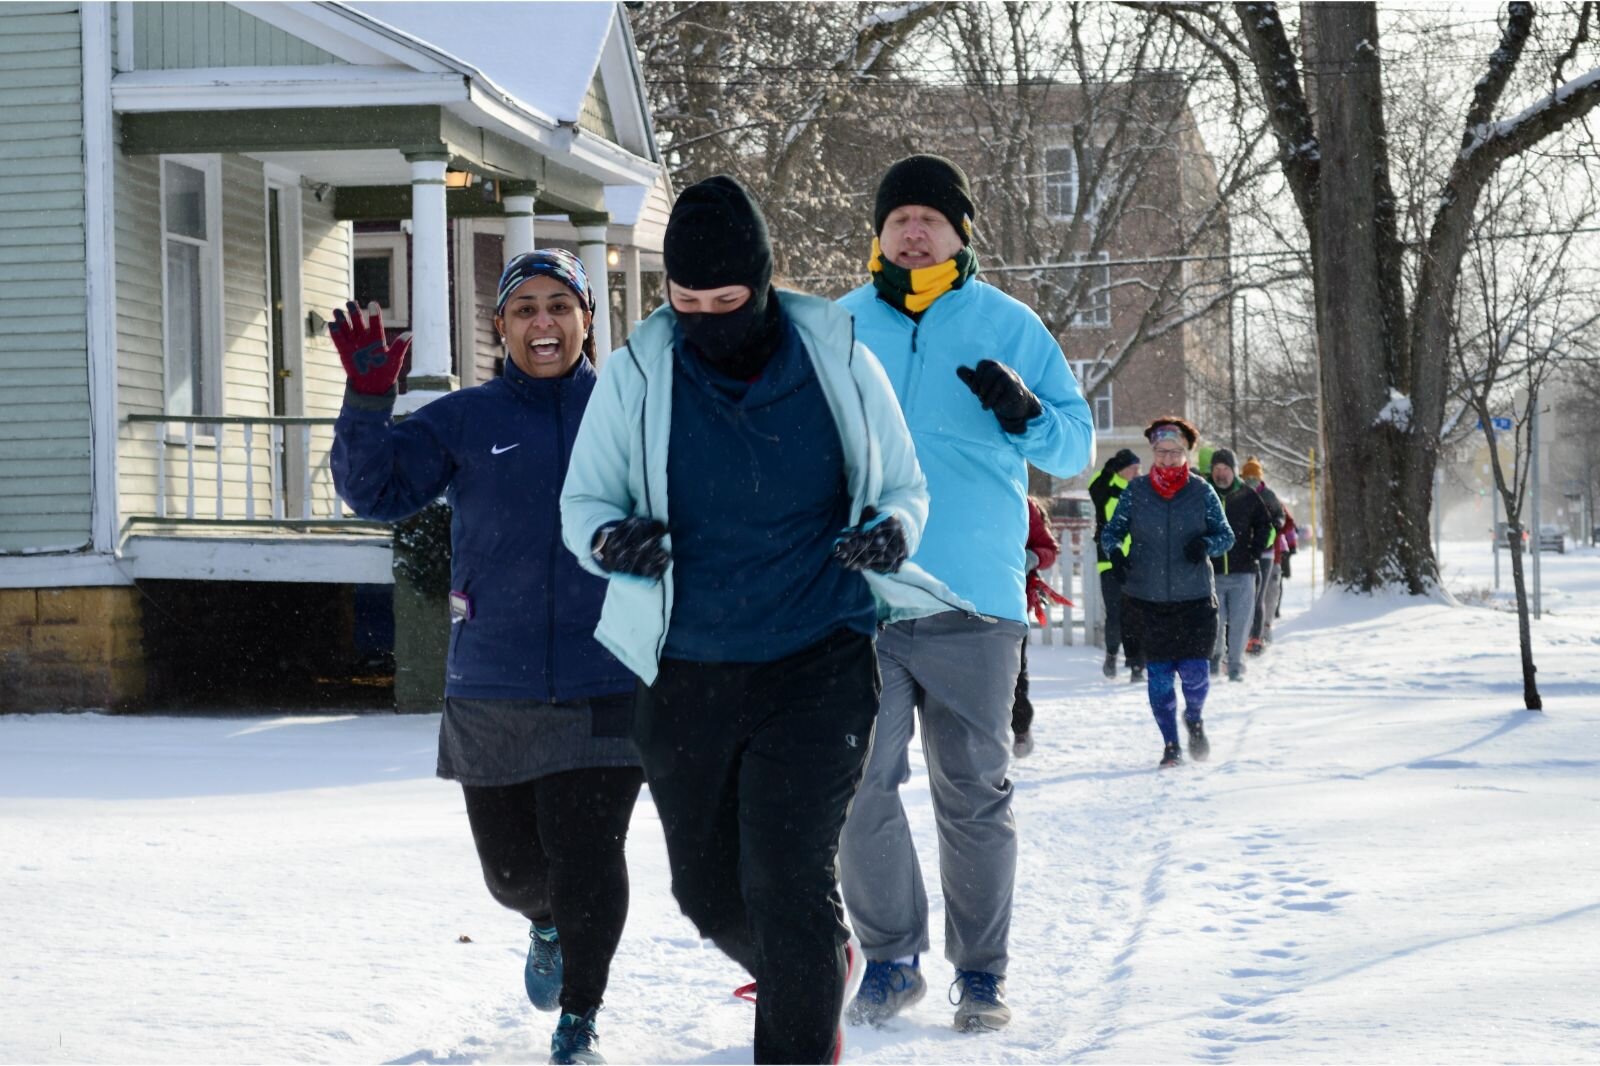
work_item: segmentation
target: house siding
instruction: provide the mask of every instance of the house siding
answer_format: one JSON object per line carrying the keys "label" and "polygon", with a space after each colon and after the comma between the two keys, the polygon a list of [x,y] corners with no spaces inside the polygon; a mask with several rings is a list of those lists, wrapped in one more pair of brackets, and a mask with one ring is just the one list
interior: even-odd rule
{"label": "house siding", "polygon": [[0,259],[0,511],[0,552],[82,547],[91,540],[92,485],[86,302],[84,132],[80,11],[75,4],[0,3]]}
{"label": "house siding", "polygon": [[[273,414],[270,323],[268,314],[266,180],[260,163],[242,156],[221,158],[222,346],[222,411],[226,416],[263,417]],[[165,406],[163,338],[159,157],[123,157],[119,160],[117,225],[118,291],[119,415],[161,413]],[[349,289],[349,224],[333,219],[330,206],[301,189],[303,259],[300,267],[303,307],[328,315]],[[258,426],[247,449],[243,426],[222,426],[223,517],[245,518],[251,497],[256,518],[270,517],[273,476],[269,430]],[[119,463],[120,504],[124,515],[158,514],[158,426],[141,423],[123,434]],[[335,416],[342,400],[343,374],[331,342],[323,337],[305,339],[303,369],[304,415]],[[217,517],[217,452],[208,441],[195,446],[195,517]],[[186,514],[188,455],[176,426],[166,450],[167,513],[175,518]],[[328,513],[332,499],[327,470],[313,469],[314,512]],[[313,429],[312,456],[326,456],[332,430]],[[303,330],[303,323],[285,322],[285,329]]]}
{"label": "house siding", "polygon": [[139,69],[185,69],[214,67],[303,66],[342,63],[340,59],[228,4],[211,2],[147,2],[132,5],[135,67]]}

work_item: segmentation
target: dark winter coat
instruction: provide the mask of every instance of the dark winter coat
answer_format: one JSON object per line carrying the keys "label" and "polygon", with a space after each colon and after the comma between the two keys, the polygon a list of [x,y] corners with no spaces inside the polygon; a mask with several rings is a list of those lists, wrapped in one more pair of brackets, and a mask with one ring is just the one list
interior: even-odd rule
{"label": "dark winter coat", "polygon": [[1216,633],[1217,608],[1212,567],[1206,556],[1193,563],[1184,555],[1185,546],[1197,536],[1203,537],[1207,556],[1225,553],[1233,543],[1233,535],[1215,492],[1206,480],[1192,474],[1185,485],[1170,500],[1162,498],[1151,486],[1148,475],[1135,478],[1125,489],[1099,540],[1108,552],[1126,537],[1130,538],[1123,603],[1123,632],[1135,634],[1147,663],[1209,657]]}
{"label": "dark winter coat", "polygon": [[1121,496],[1117,507],[1101,534],[1101,546],[1110,552],[1126,536],[1131,537],[1124,590],[1127,596],[1163,603],[1214,598],[1213,570],[1204,557],[1193,563],[1185,556],[1185,547],[1194,537],[1204,536],[1207,555],[1220,555],[1231,548],[1235,540],[1215,491],[1205,480],[1191,474],[1186,484],[1170,499],[1164,499],[1151,485],[1148,475],[1135,478]]}
{"label": "dark winter coat", "polygon": [[1234,537],[1232,546],[1224,553],[1217,553],[1213,565],[1217,574],[1254,573],[1258,571],[1258,559],[1268,547],[1274,534],[1274,528],[1266,506],[1258,494],[1240,479],[1235,478],[1227,490],[1216,489]]}
{"label": "dark winter coat", "polygon": [[[1111,553],[1101,544],[1101,534],[1115,510],[1120,498],[1128,483],[1110,469],[1104,469],[1089,483],[1088,490],[1095,513],[1094,533],[1098,564],[1097,570],[1104,571],[1111,569]],[[1125,542],[1118,550],[1126,553],[1127,546]]]}
{"label": "dark winter coat", "polygon": [[448,696],[549,702],[577,700],[632,691],[634,676],[594,639],[607,581],[583,570],[561,541],[559,499],[572,445],[597,378],[589,362],[580,359],[572,373],[562,379],[534,379],[507,360],[503,377],[437,399],[396,423],[391,417],[394,397],[347,393],[335,430],[331,467],[338,494],[362,517],[390,521],[406,518],[443,494],[452,508],[452,588],[470,598],[472,617],[451,626],[446,689]]}

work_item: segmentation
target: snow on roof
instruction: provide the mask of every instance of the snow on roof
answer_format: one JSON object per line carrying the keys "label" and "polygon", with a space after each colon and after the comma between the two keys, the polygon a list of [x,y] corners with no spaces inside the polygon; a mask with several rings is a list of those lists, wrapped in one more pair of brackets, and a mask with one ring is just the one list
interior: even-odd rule
{"label": "snow on roof", "polygon": [[533,3],[438,2],[372,2],[347,0],[343,5],[435,48],[481,73],[498,87],[539,113],[574,123],[595,74],[616,14],[616,6],[608,0],[551,0]]}

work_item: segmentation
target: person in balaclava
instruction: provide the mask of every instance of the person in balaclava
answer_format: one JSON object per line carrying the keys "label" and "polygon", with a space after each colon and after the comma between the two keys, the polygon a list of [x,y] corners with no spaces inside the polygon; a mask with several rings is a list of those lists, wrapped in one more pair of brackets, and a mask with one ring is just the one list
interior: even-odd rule
{"label": "person in balaclava", "polygon": [[628,670],[594,639],[606,585],[561,550],[556,521],[567,458],[595,389],[592,291],[580,260],[563,249],[543,249],[513,257],[499,279],[493,323],[507,354],[503,376],[434,400],[397,423],[391,416],[410,335],[388,339],[376,306],[336,312],[330,333],[350,378],[330,458],[336,490],[360,517],[396,522],[445,495],[451,506],[451,629],[437,759],[437,775],[459,782],[484,878],[494,899],[531,921],[523,985],[534,1007],[559,1012],[550,1062],[599,1062],[595,1023],[630,904],[625,838],[643,778],[630,732],[634,682]]}
{"label": "person in balaclava", "polygon": [[841,1015],[865,964],[846,923],[834,872],[839,833],[862,771],[878,710],[877,623],[970,607],[905,560],[919,542],[928,511],[925,482],[883,368],[855,339],[850,316],[826,300],[772,288],[773,255],[762,210],[738,181],[719,175],[684,189],[671,212],[664,247],[668,298],[610,358],[577,440],[561,502],[566,543],[588,569],[611,580],[596,637],[640,677],[634,735],[666,838],[673,892],[687,918],[756,979],[755,1062],[839,1062],[843,1037]]}
{"label": "person in balaclava", "polygon": [[931,516],[914,560],[978,608],[979,616],[948,610],[934,618],[886,627],[878,641],[884,689],[873,753],[843,835],[842,875],[845,900],[870,961],[851,1018],[854,1022],[877,1025],[914,1004],[926,991],[919,955],[930,948],[927,894],[899,789],[906,779],[914,716],[919,716],[938,834],[945,917],[944,952],[956,970],[954,1025],[965,1031],[998,1030],[1011,1020],[1004,994],[1018,847],[1008,771],[1014,752],[1010,718],[1026,625],[1026,562],[1028,465],[1058,477],[1071,477],[1094,461],[1092,415],[1054,337],[1030,308],[979,279],[973,241],[976,208],[966,176],[953,162],[935,155],[914,155],[889,166],[875,192],[870,281],[839,300],[856,321],[857,336],[884,363],[928,481]]}

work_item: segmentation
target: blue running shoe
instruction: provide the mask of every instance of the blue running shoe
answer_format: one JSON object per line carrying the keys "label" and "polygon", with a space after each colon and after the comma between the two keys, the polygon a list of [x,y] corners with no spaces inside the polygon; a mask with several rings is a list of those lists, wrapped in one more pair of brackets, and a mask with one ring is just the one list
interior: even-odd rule
{"label": "blue running shoe", "polygon": [[542,928],[535,923],[530,929],[530,945],[524,972],[526,993],[531,1003],[539,1010],[550,1011],[558,1009],[563,982],[563,961],[557,930],[553,927]]}
{"label": "blue running shoe", "polygon": [[969,1032],[997,1031],[1008,1024],[1012,1015],[1004,1000],[1004,978],[988,972],[957,969],[956,978],[951,987],[951,1001],[956,1007],[954,1026],[958,1031]]}
{"label": "blue running shoe", "polygon": [[912,963],[868,960],[859,991],[850,1005],[847,1018],[851,1024],[878,1026],[919,1001],[926,992],[926,983],[920,973],[919,958],[913,957]]}
{"label": "blue running shoe", "polygon": [[595,1020],[599,1007],[581,1015],[563,1012],[551,1041],[551,1054],[548,1062],[560,1066],[571,1066],[575,1064],[603,1064],[607,1062],[597,1049],[598,1041]]}

